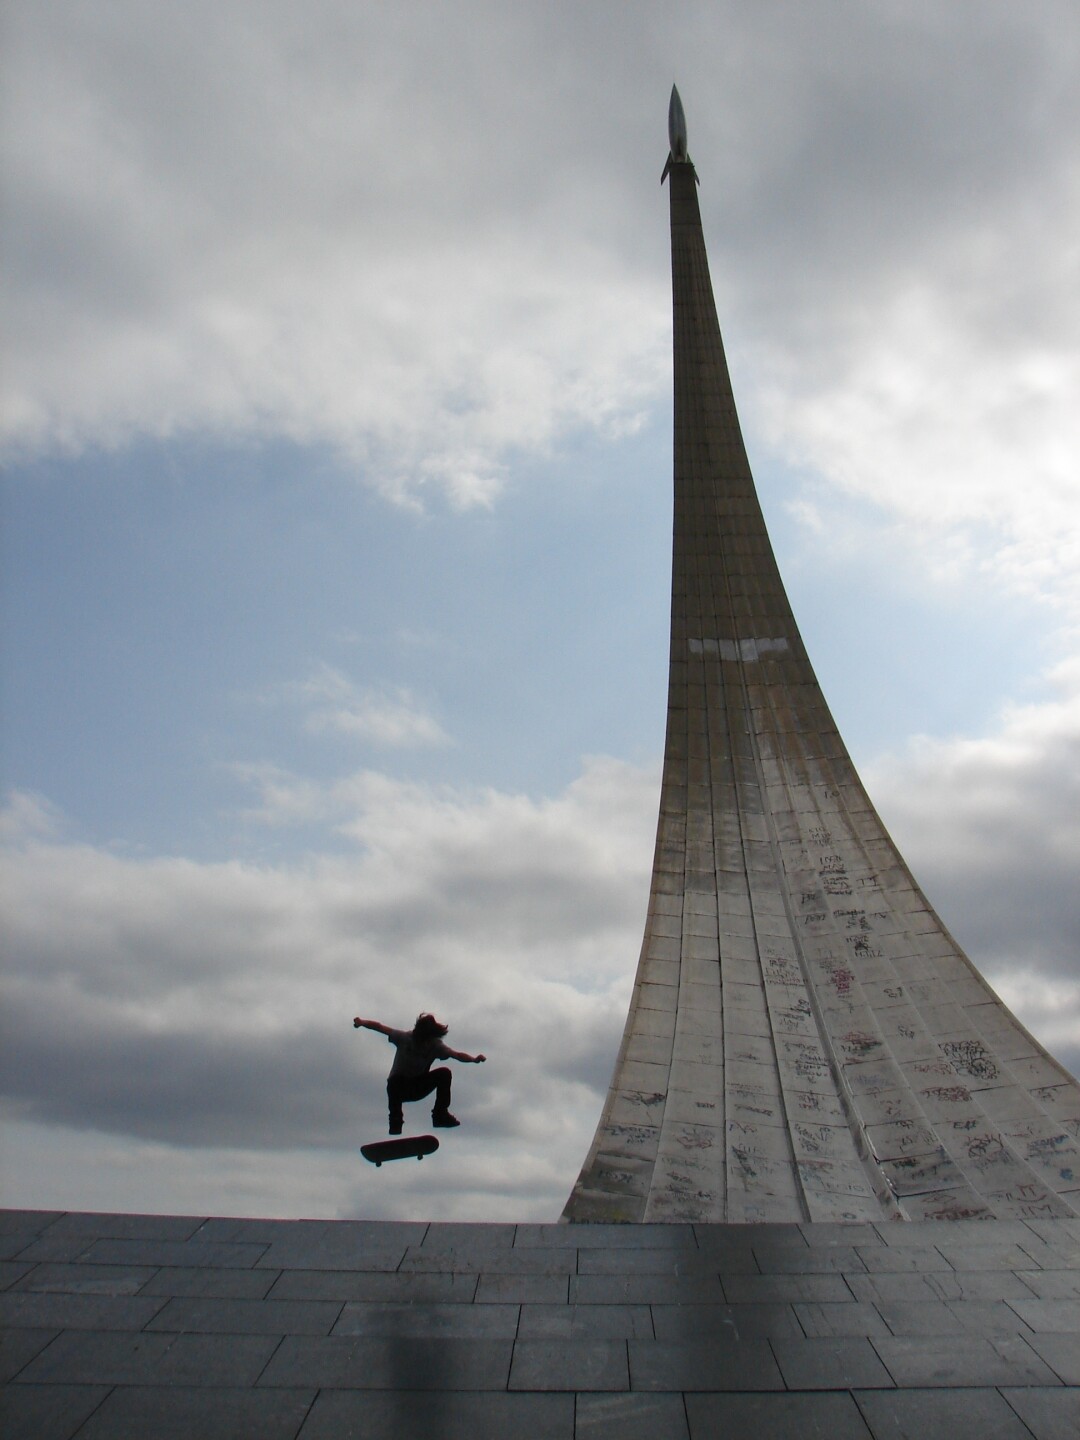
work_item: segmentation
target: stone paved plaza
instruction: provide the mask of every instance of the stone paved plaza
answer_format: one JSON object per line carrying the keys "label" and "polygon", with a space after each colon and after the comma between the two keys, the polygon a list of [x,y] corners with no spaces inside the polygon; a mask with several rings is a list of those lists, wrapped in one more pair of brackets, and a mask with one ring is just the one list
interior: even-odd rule
{"label": "stone paved plaza", "polygon": [[118,1437],[250,1437],[267,1440],[426,1435],[438,1440],[527,1437],[531,1440],[706,1440],[742,1436],[832,1440],[964,1440],[1074,1440],[1080,1433],[1080,1220],[830,1225],[572,1225],[250,1220],[0,1211],[3,1440],[114,1440]]}

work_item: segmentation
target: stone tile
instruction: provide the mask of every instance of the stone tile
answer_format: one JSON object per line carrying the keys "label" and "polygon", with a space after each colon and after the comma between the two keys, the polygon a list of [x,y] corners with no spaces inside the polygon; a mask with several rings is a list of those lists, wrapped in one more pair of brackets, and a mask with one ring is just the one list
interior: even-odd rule
{"label": "stone tile", "polygon": [[250,1268],[264,1255],[266,1247],[258,1244],[171,1241],[167,1240],[105,1239],[94,1241],[80,1258],[86,1263],[118,1266],[165,1266],[211,1268]]}
{"label": "stone tile", "polygon": [[[223,1243],[241,1241],[268,1246],[278,1240],[313,1229],[323,1233],[328,1222],[230,1217],[208,1217],[194,1234],[200,1243]],[[427,1225],[420,1225],[415,1239],[421,1240]],[[408,1241],[402,1241],[402,1250]]]}
{"label": "stone tile", "polygon": [[1070,1240],[1080,1245],[1080,1217],[1063,1217],[1055,1219],[1032,1219],[1024,1222],[1028,1229],[1047,1243],[1063,1243]]}
{"label": "stone tile", "polygon": [[[671,1341],[682,1339],[694,1340],[719,1335],[735,1341],[781,1337],[801,1337],[802,1332],[791,1306],[780,1304],[750,1304],[738,1305],[652,1306],[652,1313],[656,1339]],[[853,1305],[838,1308],[859,1308]]]}
{"label": "stone tile", "polygon": [[[791,1246],[809,1245],[808,1235],[811,1229],[796,1222],[773,1222],[737,1226],[721,1223],[710,1225],[697,1225],[693,1227],[700,1243],[709,1233],[714,1237],[726,1242],[732,1239],[751,1245],[762,1243]],[[831,1235],[835,1227],[827,1224],[823,1232]],[[834,1243],[831,1237],[827,1243]]]}
{"label": "stone tile", "polygon": [[285,1336],[259,1380],[259,1386],[328,1389],[360,1389],[405,1391],[506,1390],[513,1342],[487,1339],[333,1336],[322,1338]]}
{"label": "stone tile", "polygon": [[1067,1244],[1055,1245],[1047,1244],[1034,1237],[1019,1243],[1022,1251],[1036,1261],[1040,1267],[1054,1269],[1063,1267],[1080,1270],[1080,1244],[1070,1240]]}
{"label": "stone tile", "polygon": [[952,1271],[952,1267],[937,1248],[915,1246],[891,1247],[883,1245],[874,1248],[857,1245],[856,1251],[865,1269],[871,1273],[883,1273]]}
{"label": "stone tile", "polygon": [[20,1292],[99,1295],[104,1296],[135,1296],[158,1274],[158,1267],[139,1267],[60,1263],[43,1263],[33,1267],[28,1275],[12,1287]]}
{"label": "stone tile", "polygon": [[710,1230],[699,1237],[699,1248],[703,1265],[711,1271],[729,1274],[760,1274],[750,1237],[761,1227],[739,1227],[739,1232],[732,1238],[730,1226],[727,1236],[717,1231]]}
{"label": "stone tile", "polygon": [[21,1240],[11,1247],[13,1256],[23,1261],[42,1262],[63,1262],[80,1260],[95,1242],[91,1237],[70,1237],[58,1236],[53,1238],[47,1233],[42,1237],[24,1245]]}
{"label": "stone tile", "polygon": [[686,1395],[686,1407],[689,1418],[691,1440],[781,1440],[874,1440],[852,1398],[849,1394],[824,1393]]}
{"label": "stone tile", "polygon": [[689,1227],[683,1224],[650,1223],[646,1224],[571,1223],[567,1224],[518,1224],[515,1246],[538,1245],[573,1246],[582,1250],[596,1246],[604,1248],[654,1249],[669,1245],[684,1249],[688,1243],[688,1232],[699,1231],[704,1227]]}
{"label": "stone tile", "polygon": [[205,1224],[203,1217],[168,1216],[114,1213],[73,1212],[61,1216],[49,1228],[49,1238],[82,1239],[92,1240],[108,1239],[187,1241]]}
{"label": "stone tile", "polygon": [[727,1275],[721,1277],[725,1299],[731,1303],[793,1303],[797,1302],[846,1303],[852,1299],[852,1293],[841,1274]]}
{"label": "stone tile", "polygon": [[937,1242],[937,1248],[956,1271],[1015,1271],[1039,1268],[1036,1261],[1020,1245],[999,1243],[980,1245],[954,1243],[946,1237]]}
{"label": "stone tile", "polygon": [[78,1433],[78,1440],[185,1440],[197,1436],[199,1440],[234,1440],[257,1436],[259,1440],[293,1440],[315,1400],[313,1390],[261,1391],[249,1388],[120,1386],[113,1390]]}
{"label": "stone tile", "polygon": [[48,1347],[60,1332],[52,1329],[9,1329],[0,1331],[0,1385],[5,1384],[20,1374],[31,1361]]}
{"label": "stone tile", "polygon": [[662,1249],[594,1249],[582,1250],[576,1270],[580,1275],[661,1275],[702,1277],[717,1273],[708,1251],[670,1247]]}
{"label": "stone tile", "polygon": [[21,1372],[20,1380],[33,1384],[66,1383],[101,1385],[253,1386],[280,1341],[277,1336],[198,1336],[113,1332],[64,1332]]}
{"label": "stone tile", "polygon": [[990,1335],[1019,1334],[1026,1337],[1029,1328],[1023,1320],[1018,1326],[1012,1318],[1016,1312],[1011,1305],[1002,1300],[964,1300],[946,1302],[953,1313],[957,1315],[966,1330],[972,1333]]}
{"label": "stone tile", "polygon": [[576,1250],[539,1247],[516,1249],[504,1248],[485,1251],[459,1246],[446,1249],[425,1246],[408,1248],[399,1266],[402,1273],[438,1273],[529,1274],[567,1276],[577,1270],[578,1254]]}
{"label": "stone tile", "polygon": [[800,1224],[798,1228],[808,1244],[812,1246],[826,1245],[855,1246],[862,1248],[886,1249],[882,1236],[868,1223],[817,1222]]}
{"label": "stone tile", "polygon": [[754,1244],[754,1254],[762,1274],[771,1275],[788,1274],[807,1275],[848,1272],[861,1273],[865,1267],[857,1251],[851,1246],[765,1246]]}
{"label": "stone tile", "polygon": [[924,1275],[927,1286],[935,1297],[948,1301],[1010,1301],[1014,1298],[1026,1298],[1030,1292],[1026,1281],[1028,1276],[1044,1272],[1028,1271],[1021,1274],[1002,1271],[971,1271],[948,1274],[943,1272]]}
{"label": "stone tile", "polygon": [[[264,1247],[255,1263],[261,1268],[280,1270],[310,1270],[391,1273],[399,1268],[408,1248],[407,1244],[379,1244],[354,1241],[345,1235],[338,1237],[331,1231],[306,1238],[289,1235]],[[230,1242],[246,1246],[250,1242]]]}
{"label": "stone tile", "polygon": [[[403,1336],[426,1337],[448,1336],[514,1339],[518,1335],[519,1306],[511,1304],[470,1305],[458,1304],[387,1304],[350,1302],[344,1305],[331,1333],[336,1336]],[[551,1307],[561,1312],[567,1307]]]}
{"label": "stone tile", "polygon": [[938,1389],[856,1393],[855,1398],[876,1440],[1032,1440],[1028,1433],[996,1390],[986,1389]]}
{"label": "stone tile", "polygon": [[690,1440],[683,1396],[679,1394],[618,1393],[584,1393],[577,1396],[575,1440]]}
{"label": "stone tile", "polygon": [[892,1247],[921,1246],[936,1246],[939,1240],[948,1240],[953,1246],[964,1245],[980,1246],[995,1242],[994,1237],[1006,1238],[1011,1242],[1021,1237],[1025,1222],[1015,1222],[1018,1227],[1014,1233],[1002,1232],[1000,1226],[1009,1222],[970,1220],[943,1221],[939,1220],[913,1220],[900,1222],[876,1224],[873,1228],[886,1245]]}
{"label": "stone tile", "polygon": [[715,1276],[678,1276],[645,1274],[621,1276],[607,1275],[598,1276],[582,1275],[570,1277],[569,1298],[571,1303],[590,1304],[679,1304],[722,1303],[725,1297],[719,1278]]}
{"label": "stone tile", "polygon": [[198,1334],[269,1334],[281,1336],[288,1334],[329,1335],[343,1307],[336,1301],[297,1301],[254,1299],[223,1299],[199,1297],[169,1299],[146,1327],[147,1331]]}
{"label": "stone tile", "polygon": [[[900,1304],[924,1304],[962,1298],[962,1287],[951,1283],[951,1272],[942,1277],[916,1273],[899,1272],[860,1276],[856,1275],[846,1277],[850,1292],[858,1301],[877,1305]],[[929,1282],[942,1280],[949,1281],[947,1285]]]}
{"label": "stone tile", "polygon": [[143,1295],[157,1295],[167,1297],[193,1297],[227,1299],[263,1299],[275,1283],[280,1272],[254,1269],[246,1270],[220,1268],[207,1270],[187,1267],[162,1267],[156,1271],[139,1293]]}
{"label": "stone tile", "polygon": [[0,1391],[0,1431],[7,1440],[70,1440],[82,1424],[97,1408],[109,1392],[107,1387],[83,1386],[57,1384],[53,1385],[10,1385]]}
{"label": "stone tile", "polygon": [[[1041,1299],[1054,1300],[1058,1299],[1067,1300],[1080,1298],[1080,1272],[1072,1271],[1024,1271],[1018,1276],[1029,1293]],[[1010,1296],[1010,1304],[1014,1297]]]}
{"label": "stone tile", "polygon": [[33,1262],[24,1262],[5,1260],[0,1260],[0,1292],[12,1287],[32,1272],[36,1267]]}
{"label": "stone tile", "polygon": [[[1062,1264],[1072,1270],[1080,1270],[1080,1237],[1062,1233],[1055,1241],[1041,1240],[1020,1240],[1020,1247],[1041,1264],[1045,1266],[1056,1266]],[[1080,1191],[1075,1195],[1070,1195],[1074,1205],[1080,1197]]]}
{"label": "stone tile", "polygon": [[514,1246],[518,1227],[515,1223],[488,1222],[431,1222],[428,1227],[421,1243],[423,1247],[442,1250],[454,1248],[473,1249],[480,1253],[489,1253],[494,1249],[508,1249]]}
{"label": "stone tile", "polygon": [[284,1271],[269,1290],[269,1298],[291,1300],[308,1299],[409,1304],[444,1303],[471,1303],[475,1299],[479,1281],[477,1275],[372,1273],[354,1273],[346,1271]]}
{"label": "stone tile", "polygon": [[571,1339],[578,1338],[609,1339],[654,1338],[653,1311],[646,1305],[568,1305],[522,1305],[517,1335],[521,1339]]}
{"label": "stone tile", "polygon": [[[1075,1271],[1080,1271],[1080,1242],[1070,1248],[1062,1247],[1059,1251],[1056,1247],[1051,1251],[1051,1256],[1044,1260],[1040,1257],[1040,1263],[1049,1268],[1059,1266]],[[1076,1203],[1080,1203],[1080,1191],[1074,1198]],[[1029,1246],[1025,1244],[1022,1248],[1029,1250]]]}
{"label": "stone tile", "polygon": [[939,1236],[951,1246],[963,1245],[983,1248],[1003,1244],[1022,1244],[1030,1241],[1033,1235],[1042,1239],[1029,1221],[1020,1219],[1012,1220],[929,1221],[925,1223],[938,1226]]}
{"label": "stone tile", "polygon": [[25,1252],[29,1246],[33,1244],[37,1237],[27,1233],[9,1232],[5,1234],[0,1234],[0,1261],[9,1261]]}
{"label": "stone tile", "polygon": [[1019,1338],[954,1335],[944,1345],[939,1337],[908,1337],[876,1338],[871,1342],[898,1386],[912,1388],[947,1386],[953,1388],[1007,1385],[1053,1385],[1057,1377],[1030,1346],[1037,1341],[1070,1337],[1030,1336],[1030,1344]]}
{"label": "stone tile", "polygon": [[868,1336],[892,1333],[876,1308],[870,1304],[852,1301],[847,1303],[814,1304],[810,1303],[796,1303],[792,1308],[804,1335],[811,1338]]}
{"label": "stone tile", "polygon": [[597,1339],[550,1340],[519,1340],[515,1345],[509,1381],[510,1391],[623,1391],[629,1388],[626,1341]]}
{"label": "stone tile", "polygon": [[896,1302],[877,1306],[893,1335],[949,1335],[965,1333],[1015,1335],[1027,1330],[1013,1308],[1000,1301],[951,1302],[931,1301],[926,1303]]}
{"label": "stone tile", "polygon": [[1027,1343],[1054,1373],[1045,1379],[1033,1382],[1020,1380],[1003,1380],[996,1383],[1015,1385],[1030,1383],[1052,1384],[1056,1377],[1068,1386],[1080,1386],[1080,1346],[1075,1333],[1035,1333],[1027,1337]]}
{"label": "stone tile", "polygon": [[476,1291],[476,1303],[506,1303],[515,1304],[538,1303],[567,1303],[570,1278],[564,1275],[551,1275],[481,1274]]}
{"label": "stone tile", "polygon": [[143,1329],[166,1302],[158,1297],[140,1298],[74,1294],[41,1294],[10,1291],[0,1294],[0,1327],[15,1328],[46,1328],[70,1330],[138,1331]]}
{"label": "stone tile", "polygon": [[356,1258],[371,1252],[395,1250],[403,1254],[408,1245],[420,1245],[431,1227],[427,1221],[292,1220],[225,1218],[209,1218],[192,1237],[201,1242],[240,1242],[282,1247],[300,1253],[310,1248],[345,1250]]}
{"label": "stone tile", "polygon": [[893,1379],[866,1337],[816,1337],[797,1339],[774,1339],[771,1345],[788,1389],[805,1391],[887,1387],[893,1386]]}
{"label": "stone tile", "polygon": [[35,1236],[43,1232],[64,1216],[65,1212],[12,1209],[0,1209],[0,1236],[23,1235]]}
{"label": "stone tile", "polygon": [[1080,1298],[1068,1299],[1033,1299],[1024,1301],[1012,1300],[1009,1307],[1034,1331],[1080,1333]]}
{"label": "stone tile", "polygon": [[1028,1428],[1035,1440],[1075,1440],[1080,1426],[1080,1396],[1075,1389],[1047,1388],[1005,1389],[1000,1393]]}
{"label": "stone tile", "polygon": [[574,1395],[543,1393],[370,1392],[323,1390],[318,1396],[297,1440],[400,1440],[404,1437],[429,1436],[442,1440],[541,1440],[574,1440]]}
{"label": "stone tile", "polygon": [[634,1391],[759,1390],[783,1390],[784,1382],[768,1341],[750,1341],[719,1343],[712,1339],[693,1341],[656,1341],[632,1340],[628,1342],[631,1386]]}

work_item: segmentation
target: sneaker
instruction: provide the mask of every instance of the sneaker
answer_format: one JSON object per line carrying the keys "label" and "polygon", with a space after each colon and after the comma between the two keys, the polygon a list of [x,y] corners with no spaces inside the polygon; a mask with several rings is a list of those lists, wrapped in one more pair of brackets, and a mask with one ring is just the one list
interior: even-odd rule
{"label": "sneaker", "polygon": [[389,1134],[393,1136],[402,1134],[403,1128],[403,1121],[391,1121],[389,1125]]}
{"label": "sneaker", "polygon": [[438,1112],[432,1111],[432,1123],[435,1128],[451,1128],[459,1126],[461,1122],[448,1111]]}

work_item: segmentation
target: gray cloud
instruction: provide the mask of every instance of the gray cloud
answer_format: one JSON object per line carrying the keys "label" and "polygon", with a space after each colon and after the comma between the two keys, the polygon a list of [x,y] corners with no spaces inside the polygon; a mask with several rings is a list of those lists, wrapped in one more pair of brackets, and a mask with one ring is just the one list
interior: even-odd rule
{"label": "gray cloud", "polygon": [[1076,883],[1080,838],[1080,709],[1074,666],[1059,671],[1061,694],[1056,701],[1009,710],[996,733],[980,739],[916,740],[904,753],[886,758],[867,770],[865,779],[883,816],[932,902],[982,971],[1014,1009],[1074,1073],[1080,1072],[1080,896]]}

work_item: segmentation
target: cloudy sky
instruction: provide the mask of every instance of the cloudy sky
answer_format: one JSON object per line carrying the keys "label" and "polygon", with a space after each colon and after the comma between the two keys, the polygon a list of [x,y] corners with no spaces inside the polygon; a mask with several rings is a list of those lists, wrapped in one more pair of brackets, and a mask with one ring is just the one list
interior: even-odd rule
{"label": "cloudy sky", "polygon": [[[759,0],[381,4],[368,0],[6,1],[0,18],[3,540],[3,745],[6,966],[2,1204],[274,1215],[555,1219],[585,1155],[614,1058],[644,922],[663,737],[671,519],[670,307],[666,192],[660,189],[671,81],[684,97],[718,304],[751,457],[791,598],[828,698],[876,803],[941,916],[1021,1017],[1074,1071],[1080,1064],[1080,14],[1072,0]],[[465,1123],[424,1166],[364,1167],[356,1149],[384,1131],[385,1041],[350,1025],[356,1012],[406,1026],[422,1007],[449,1017],[452,1044],[490,1057],[457,1073],[454,1108]]]}

